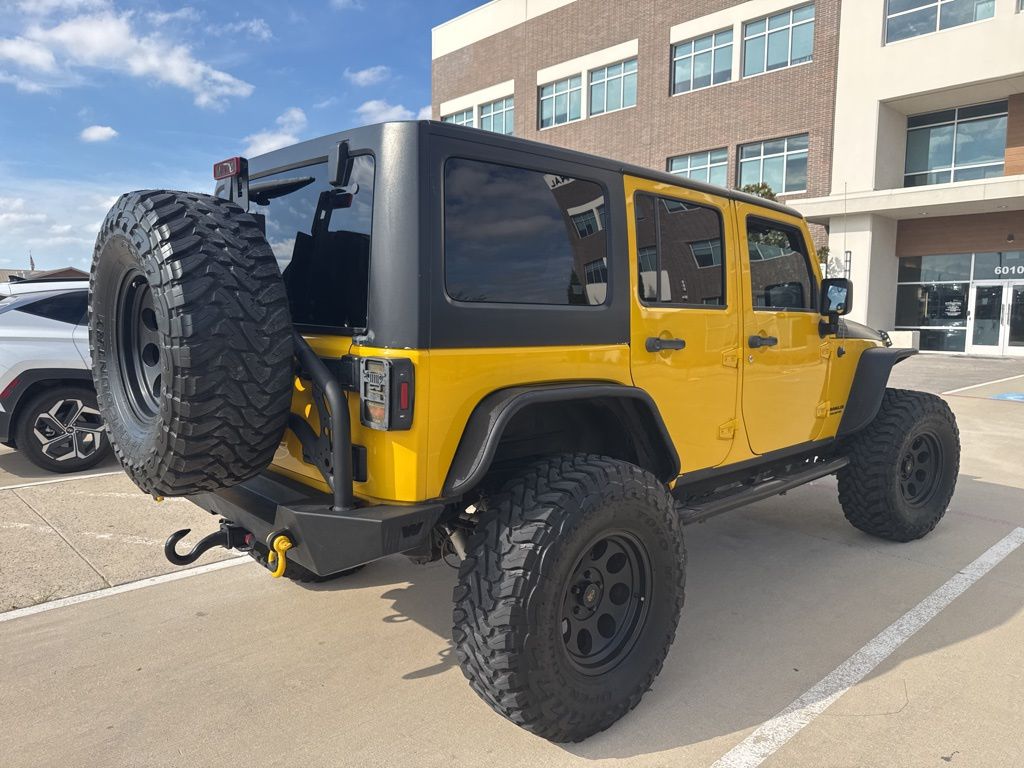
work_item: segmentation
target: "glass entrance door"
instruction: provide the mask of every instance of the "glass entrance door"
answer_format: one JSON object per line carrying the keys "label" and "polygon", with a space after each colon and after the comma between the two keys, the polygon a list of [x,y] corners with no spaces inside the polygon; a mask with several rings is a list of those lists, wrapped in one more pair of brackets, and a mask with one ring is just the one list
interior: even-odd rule
{"label": "glass entrance door", "polygon": [[1009,355],[1024,356],[1024,282],[1011,283],[1008,287],[1004,353]]}
{"label": "glass entrance door", "polygon": [[970,310],[970,331],[968,337],[968,353],[1002,355],[1003,318],[1004,312],[1004,283],[984,284],[975,283],[973,287]]}
{"label": "glass entrance door", "polygon": [[979,354],[1024,356],[1024,282],[1005,282],[995,283],[973,283],[970,301],[970,325],[968,331],[968,353]]}

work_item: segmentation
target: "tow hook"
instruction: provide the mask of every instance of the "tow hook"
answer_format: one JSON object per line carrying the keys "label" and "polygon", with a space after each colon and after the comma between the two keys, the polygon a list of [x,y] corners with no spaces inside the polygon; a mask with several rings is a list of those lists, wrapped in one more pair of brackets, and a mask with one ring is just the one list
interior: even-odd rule
{"label": "tow hook", "polygon": [[287,551],[293,547],[293,543],[285,531],[278,531],[268,535],[267,542],[269,551],[267,560],[268,566],[271,570],[271,576],[275,578],[279,578],[283,576],[287,567],[287,562],[286,555]]}
{"label": "tow hook", "polygon": [[191,532],[191,528],[177,531],[169,536],[164,545],[164,555],[173,564],[181,566],[188,565],[194,562],[207,551],[217,546],[245,551],[252,550],[252,534],[241,527],[222,519],[220,523],[220,530],[203,538],[186,555],[179,554],[176,550],[177,543]]}

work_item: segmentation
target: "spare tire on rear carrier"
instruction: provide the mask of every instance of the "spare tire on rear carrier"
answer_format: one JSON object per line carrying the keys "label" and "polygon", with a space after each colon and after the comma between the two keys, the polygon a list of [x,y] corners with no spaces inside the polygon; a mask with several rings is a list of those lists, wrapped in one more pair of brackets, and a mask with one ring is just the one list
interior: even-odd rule
{"label": "spare tire on rear carrier", "polygon": [[293,384],[293,336],[288,301],[278,264],[256,218],[231,202],[207,195],[170,191],[141,191],[123,195],[108,213],[96,242],[90,278],[90,341],[97,400],[114,452],[135,484],[153,496],[180,496],[232,486],[256,475],[269,465],[286,428]]}

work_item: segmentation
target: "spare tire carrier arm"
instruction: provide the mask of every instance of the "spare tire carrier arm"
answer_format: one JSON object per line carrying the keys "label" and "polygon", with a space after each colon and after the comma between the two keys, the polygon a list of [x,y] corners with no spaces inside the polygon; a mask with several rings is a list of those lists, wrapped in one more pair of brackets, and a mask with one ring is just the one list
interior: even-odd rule
{"label": "spare tire carrier arm", "polygon": [[[302,372],[312,380],[312,401],[317,410],[320,424],[320,435],[316,437],[306,422],[293,414],[289,425],[302,443],[305,452],[314,457],[323,449],[317,445],[306,445],[311,438],[321,444],[326,439],[329,443],[331,467],[327,467],[316,461],[317,466],[333,493],[332,511],[345,511],[353,508],[351,426],[347,399],[340,383],[298,331],[293,331],[295,352]],[[295,429],[296,422],[300,422],[306,429]]]}

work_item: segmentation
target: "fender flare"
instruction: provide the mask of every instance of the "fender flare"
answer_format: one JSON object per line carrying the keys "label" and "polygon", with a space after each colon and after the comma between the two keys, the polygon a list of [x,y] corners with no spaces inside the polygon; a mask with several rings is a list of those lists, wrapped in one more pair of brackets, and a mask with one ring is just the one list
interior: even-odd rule
{"label": "fender flare", "polygon": [[879,411],[893,366],[918,353],[916,349],[875,347],[865,350],[859,359],[849,395],[837,433],[837,438],[847,437],[865,428],[875,417]]}
{"label": "fender flare", "polygon": [[595,382],[587,383],[525,385],[495,391],[481,400],[468,419],[442,490],[442,496],[446,498],[456,497],[474,487],[489,470],[505,429],[516,414],[535,404],[565,401],[598,401],[613,410],[636,435],[638,430],[650,447],[651,458],[659,465],[653,472],[664,483],[678,476],[680,467],[679,457],[656,404],[647,392],[638,388],[622,384]]}

